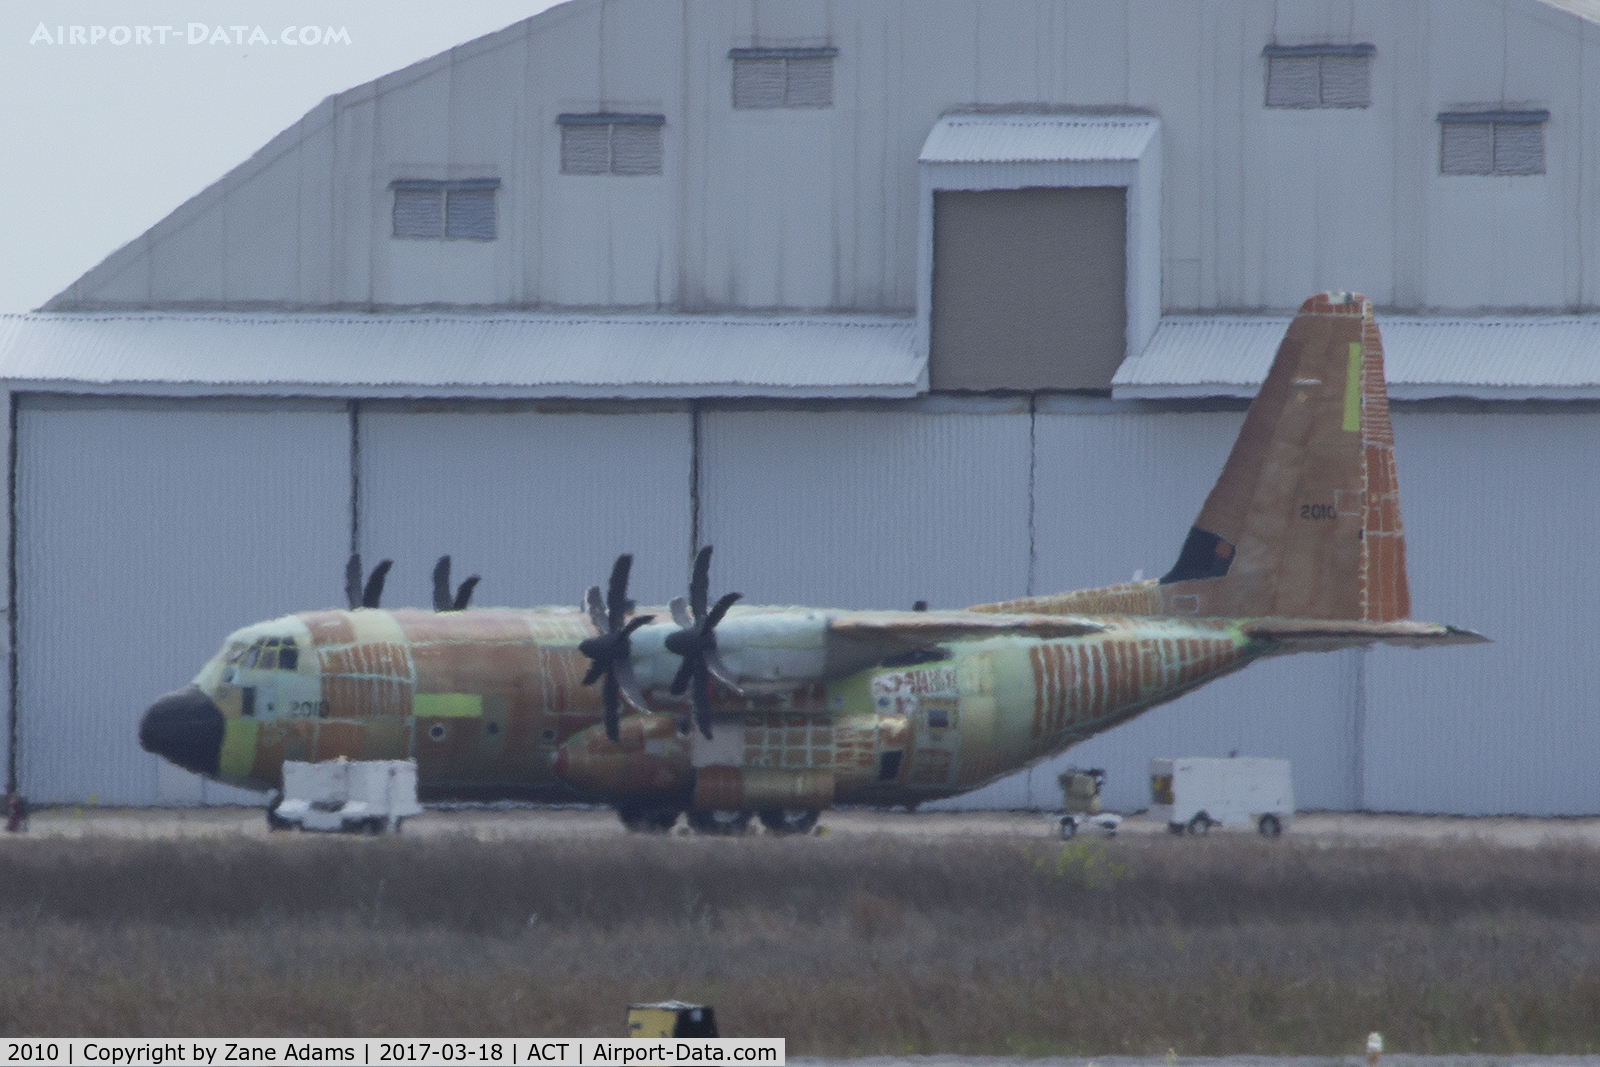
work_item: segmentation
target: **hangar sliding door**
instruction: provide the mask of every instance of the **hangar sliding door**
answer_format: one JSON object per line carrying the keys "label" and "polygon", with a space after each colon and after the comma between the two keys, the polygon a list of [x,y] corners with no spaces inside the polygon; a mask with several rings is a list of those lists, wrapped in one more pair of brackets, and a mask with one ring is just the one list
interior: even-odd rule
{"label": "hangar sliding door", "polygon": [[702,412],[701,541],[716,546],[713,591],[739,590],[752,603],[791,603],[848,608],[909,608],[920,598],[940,609],[1022,595],[1028,580],[1029,418],[1025,401],[934,400],[890,408],[865,405],[823,409],[722,409]]}
{"label": "hangar sliding door", "polygon": [[1365,780],[1368,806],[1383,810],[1485,814],[1588,815],[1600,813],[1600,784],[1593,767],[1600,740],[1594,681],[1594,605],[1600,601],[1600,571],[1594,560],[1593,531],[1600,528],[1600,472],[1592,461],[1600,414],[1576,405],[1521,411],[1511,403],[1497,410],[1394,410],[1396,452],[1414,617],[1464,626],[1489,636],[1494,643],[1433,650],[1379,649],[1369,655]]}
{"label": "hangar sliding door", "polygon": [[576,606],[588,585],[604,585],[617,554],[635,554],[630,597],[657,605],[682,592],[687,579],[690,536],[691,418],[685,409],[478,405],[430,405],[364,404],[359,419],[361,547],[369,566],[384,557],[396,560],[385,592],[385,605],[427,606],[431,601],[431,573],[438,556],[451,554],[456,582],[475,572],[483,578],[472,599],[475,605],[527,606],[553,604]]}
{"label": "hangar sliding door", "polygon": [[1127,188],[1118,187],[1074,187],[934,192],[930,381],[934,390],[1107,390],[1126,352]]}
{"label": "hangar sliding door", "polygon": [[136,401],[24,396],[18,412],[16,527],[20,787],[32,801],[142,805],[249,799],[252,795],[210,784],[139,749],[138,718],[155,697],[186,685],[231,630],[258,620],[339,602],[349,535],[349,422],[342,405],[290,405],[280,402]]}

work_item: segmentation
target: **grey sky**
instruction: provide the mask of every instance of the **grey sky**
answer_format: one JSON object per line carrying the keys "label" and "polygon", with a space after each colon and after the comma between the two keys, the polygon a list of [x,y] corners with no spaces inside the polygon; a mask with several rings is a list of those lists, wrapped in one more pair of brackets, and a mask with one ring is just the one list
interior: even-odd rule
{"label": "grey sky", "polygon": [[[419,0],[13,0],[0,7],[0,187],[8,208],[0,217],[0,313],[35,308],[244,159],[325,97],[551,7],[553,0],[478,0],[454,6]],[[330,27],[336,31],[333,44],[316,42]]]}

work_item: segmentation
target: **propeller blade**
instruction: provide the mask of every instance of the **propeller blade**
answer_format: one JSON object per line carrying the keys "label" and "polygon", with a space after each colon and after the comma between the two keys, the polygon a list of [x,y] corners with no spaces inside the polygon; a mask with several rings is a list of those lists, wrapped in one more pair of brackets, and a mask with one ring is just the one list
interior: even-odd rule
{"label": "propeller blade", "polygon": [[444,555],[439,558],[433,571],[433,608],[436,613],[451,610],[450,581],[451,559],[450,555]]}
{"label": "propeller blade", "polygon": [[705,659],[701,658],[695,664],[693,674],[693,685],[692,702],[695,722],[707,740],[712,740],[709,676],[707,676]]}
{"label": "propeller blade", "polygon": [[694,621],[688,610],[687,601],[682,597],[674,597],[669,603],[669,610],[675,623],[685,629],[693,629]]}
{"label": "propeller blade", "polygon": [[633,605],[626,597],[627,586],[633,558],[631,554],[622,554],[616,560],[610,578],[606,598],[606,605],[608,612],[608,630],[618,630],[623,626],[626,615]]}
{"label": "propeller blade", "polygon": [[637,684],[629,659],[624,657],[615,661],[613,673],[616,678],[622,699],[635,711],[642,714],[649,714],[649,709]]}
{"label": "propeller blade", "polygon": [[361,597],[361,606],[367,608],[375,608],[379,606],[386,578],[389,571],[393,564],[393,560],[385,559],[378,564],[369,575]]}
{"label": "propeller blade", "polygon": [[362,567],[359,553],[352,553],[347,563],[345,571],[345,589],[349,608],[353,610],[361,606],[362,578]]}
{"label": "propeller blade", "polygon": [[455,611],[462,611],[466,609],[471,599],[474,589],[481,579],[479,575],[473,575],[461,583],[451,609]]}
{"label": "propeller blade", "polygon": [[602,635],[608,632],[610,628],[601,597],[601,591],[599,586],[591,586],[587,591],[584,606],[595,629]]}
{"label": "propeller blade", "polygon": [[670,686],[670,692],[674,695],[680,695],[684,693],[690,682],[695,661],[689,656],[685,656]]}
{"label": "propeller blade", "polygon": [[604,720],[606,737],[615,744],[620,741],[619,714],[619,685],[614,673],[608,671],[605,675],[603,690]]}
{"label": "propeller blade", "polygon": [[706,655],[706,664],[710,674],[722,685],[737,696],[744,697],[745,693],[737,683],[733,675],[720,660],[714,651]]}
{"label": "propeller blade", "polygon": [[731,592],[720,598],[705,618],[704,628],[709,639],[712,630],[720,623],[733,603],[739,600],[743,594],[736,592]]}
{"label": "propeller blade", "polygon": [[689,592],[689,603],[694,619],[699,620],[705,617],[709,584],[709,568],[712,546],[707,545],[699,550],[693,566]]}

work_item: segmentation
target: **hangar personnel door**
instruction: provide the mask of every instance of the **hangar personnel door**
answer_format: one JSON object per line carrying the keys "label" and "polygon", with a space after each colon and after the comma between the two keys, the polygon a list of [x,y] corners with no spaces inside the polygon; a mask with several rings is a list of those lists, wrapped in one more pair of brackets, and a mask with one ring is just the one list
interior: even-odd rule
{"label": "hangar personnel door", "polygon": [[935,390],[1106,390],[1126,351],[1127,191],[1125,187],[1066,187],[934,192],[930,383]]}

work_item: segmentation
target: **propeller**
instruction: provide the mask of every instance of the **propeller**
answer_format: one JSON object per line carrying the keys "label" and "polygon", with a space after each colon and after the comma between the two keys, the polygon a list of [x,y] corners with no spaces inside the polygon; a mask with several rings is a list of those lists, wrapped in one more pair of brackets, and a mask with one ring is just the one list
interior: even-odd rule
{"label": "propeller", "polygon": [[589,587],[584,606],[597,632],[595,636],[580,642],[578,648],[592,663],[581,683],[588,686],[604,675],[603,696],[606,736],[614,743],[619,741],[619,697],[640,713],[649,712],[634,678],[630,657],[631,649],[630,635],[641,626],[653,621],[654,615],[636,616],[629,621],[626,617],[635,604],[625,596],[633,556],[624,553],[618,557],[612,569],[604,603],[598,586]]}
{"label": "propeller", "polygon": [[710,721],[710,681],[713,677],[735,693],[741,692],[730,674],[718,659],[715,629],[731,606],[742,596],[737,592],[725,594],[707,611],[711,546],[705,546],[696,556],[691,577],[688,602],[679,596],[671,601],[670,610],[680,629],[665,638],[665,648],[681,657],[683,661],[670,687],[672,694],[681,694],[690,689],[694,721],[708,741],[712,736]]}
{"label": "propeller", "polygon": [[437,561],[433,574],[433,607],[436,612],[455,611],[464,611],[471,599],[473,590],[480,580],[478,574],[463,580],[452,601],[450,573],[452,557],[444,555]]}
{"label": "propeller", "polygon": [[394,561],[387,559],[381,561],[367,577],[364,587],[361,561],[359,553],[352,553],[347,563],[345,578],[345,589],[349,608],[353,610],[359,607],[374,608],[379,606],[386,578]]}

